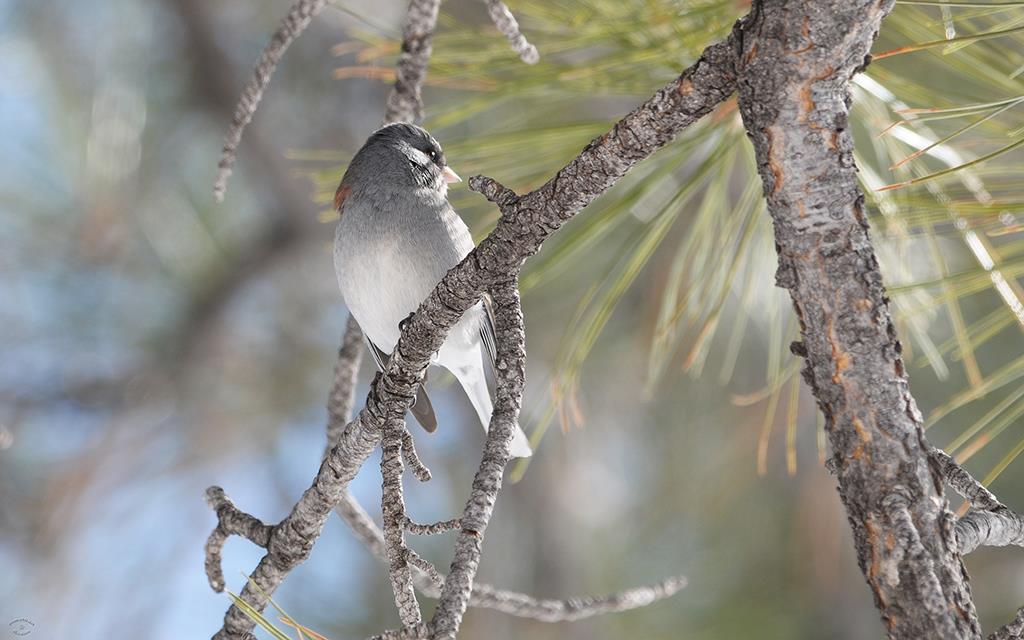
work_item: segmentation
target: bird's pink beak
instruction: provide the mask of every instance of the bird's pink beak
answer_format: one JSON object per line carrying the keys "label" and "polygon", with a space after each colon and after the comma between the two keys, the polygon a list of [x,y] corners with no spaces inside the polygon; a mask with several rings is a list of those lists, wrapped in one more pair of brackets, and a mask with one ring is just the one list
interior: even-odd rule
{"label": "bird's pink beak", "polygon": [[445,182],[449,184],[460,182],[462,181],[461,177],[453,170],[446,165],[442,171],[442,176]]}

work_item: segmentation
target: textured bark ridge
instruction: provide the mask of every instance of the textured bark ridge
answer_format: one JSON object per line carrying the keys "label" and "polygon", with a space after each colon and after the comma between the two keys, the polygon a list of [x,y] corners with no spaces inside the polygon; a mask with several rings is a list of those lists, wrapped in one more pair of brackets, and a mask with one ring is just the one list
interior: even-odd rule
{"label": "textured bark ridge", "polygon": [[779,259],[777,285],[790,291],[803,334],[791,350],[807,359],[803,373],[825,416],[840,493],[852,526],[858,559],[892,638],[977,638],[981,634],[958,549],[954,519],[943,494],[940,470],[930,465],[920,415],[911,396],[878,265],[870,240],[853,158],[853,141],[848,129],[849,79],[865,66],[882,17],[892,8],[893,0],[767,0],[756,2],[745,26],[738,72],[740,110],[755,150],[774,227]]}

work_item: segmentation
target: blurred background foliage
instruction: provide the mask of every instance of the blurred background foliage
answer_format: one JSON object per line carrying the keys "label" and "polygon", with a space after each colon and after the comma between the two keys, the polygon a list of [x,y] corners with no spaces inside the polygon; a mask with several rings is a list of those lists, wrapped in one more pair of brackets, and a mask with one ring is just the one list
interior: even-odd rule
{"label": "blurred background foliage", "polygon": [[[345,318],[329,258],[333,216],[327,205],[347,160],[380,120],[404,11],[403,3],[335,0],[287,55],[245,140],[226,205],[214,206],[208,187],[238,88],[287,6],[269,0],[60,3],[0,0],[0,121],[4,142],[0,188],[0,321],[0,564],[0,635],[10,619],[29,618],[42,638],[202,638],[215,631],[228,600],[208,590],[202,572],[202,544],[213,521],[200,498],[206,485],[222,484],[239,504],[271,521],[281,517],[318,465],[333,355]],[[681,571],[692,585],[672,600],[629,614],[552,627],[477,611],[467,617],[465,638],[877,638],[882,631],[854,559],[844,516],[821,461],[826,453],[818,415],[788,348],[797,331],[786,293],[773,287],[775,259],[771,227],[735,103],[730,101],[636,169],[543,247],[523,278],[531,370],[524,421],[541,447],[529,467],[517,466],[488,536],[482,579],[552,597],[613,590]],[[1024,448],[1024,234],[1020,144],[1024,137],[1024,3],[906,1],[885,21],[870,70],[856,80],[852,126],[878,252],[892,299],[914,391],[936,445],[947,447],[1012,505],[1024,502],[1024,464],[1012,462]],[[742,0],[518,0],[510,5],[542,57],[538,66],[522,65],[473,0],[445,2],[425,93],[428,125],[462,176],[485,173],[520,191],[537,186],[615,119],[672,78],[748,9]],[[332,639],[361,638],[396,622],[385,573],[333,520],[310,559],[275,597],[292,616]],[[417,520],[445,519],[462,505],[482,439],[463,396],[453,389],[434,393],[444,428],[418,445],[436,480],[408,490]],[[1012,551],[984,550],[968,559],[983,622],[1002,622],[1024,599],[1024,560]],[[451,199],[480,237],[491,228],[496,211],[463,187]],[[227,545],[225,570],[236,591],[259,553],[238,541]],[[379,478],[370,464],[353,488],[369,506],[377,502]],[[450,539],[416,541],[428,558],[446,565]]]}

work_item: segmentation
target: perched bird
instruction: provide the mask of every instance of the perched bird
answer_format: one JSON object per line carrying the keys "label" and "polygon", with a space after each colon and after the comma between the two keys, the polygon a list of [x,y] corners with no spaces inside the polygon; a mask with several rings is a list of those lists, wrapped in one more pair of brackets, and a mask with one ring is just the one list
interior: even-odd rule
{"label": "perched bird", "polygon": [[[415,124],[390,124],[374,132],[353,158],[337,190],[335,204],[340,213],[334,248],[335,269],[345,302],[364,333],[377,366],[382,370],[399,337],[400,323],[414,311],[449,270],[462,260],[474,247],[468,228],[447,201],[448,184],[462,180],[448,165],[439,143],[426,131]],[[462,385],[486,431],[494,403],[485,377],[485,366],[494,372],[495,350],[494,325],[487,299],[471,308],[451,331],[433,362],[449,370]],[[411,411],[428,432],[436,429],[436,417],[422,388]],[[532,453],[525,435],[518,426],[511,445],[512,456],[527,457]]]}

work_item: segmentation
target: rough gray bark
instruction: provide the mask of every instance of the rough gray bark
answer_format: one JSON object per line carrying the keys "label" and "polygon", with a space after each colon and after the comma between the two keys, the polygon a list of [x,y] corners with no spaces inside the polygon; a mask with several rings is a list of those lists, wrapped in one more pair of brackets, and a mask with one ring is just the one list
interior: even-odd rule
{"label": "rough gray bark", "polygon": [[413,122],[422,119],[422,104],[421,87],[426,76],[427,66],[432,50],[432,40],[440,5],[440,0],[411,0],[408,9],[399,59],[396,66],[396,79],[393,89],[387,98],[384,124],[399,122]]}
{"label": "rough gray bark", "polygon": [[1005,509],[1006,507],[993,494],[943,451],[932,447],[929,453],[930,457],[937,466],[940,473],[952,487],[976,509],[989,510]]}
{"label": "rough gray bark", "polygon": [[419,625],[422,620],[419,604],[416,598],[409,558],[410,551],[405,542],[405,535],[407,518],[403,493],[401,485],[404,468],[402,457],[402,439],[406,432],[404,420],[396,421],[392,420],[386,424],[381,444],[382,454],[381,459],[383,530],[390,577],[397,607],[404,627]]}
{"label": "rough gray bark", "polygon": [[356,321],[350,315],[339,349],[334,371],[334,378],[329,395],[327,406],[328,417],[327,426],[327,448],[324,455],[337,443],[345,426],[350,420],[355,401],[355,387],[364,349],[361,330]]}
{"label": "rough gray bark", "polygon": [[960,552],[965,556],[981,546],[1024,546],[1024,518],[1004,507],[993,511],[971,510],[957,521],[956,531]]}
{"label": "rough gray bark", "polygon": [[490,290],[494,304],[496,353],[495,367],[497,393],[480,466],[473,480],[470,496],[460,521],[461,529],[456,542],[454,556],[432,622],[434,640],[455,638],[469,602],[475,576],[480,560],[482,543],[502,481],[502,476],[510,456],[510,444],[517,425],[525,381],[525,338],[517,277]]}
{"label": "rough gray bark", "polygon": [[801,325],[802,341],[793,345],[793,352],[807,359],[803,373],[825,416],[839,490],[853,530],[858,559],[892,638],[978,638],[981,633],[957,543],[955,520],[944,497],[939,469],[930,465],[920,415],[911,396],[878,265],[870,240],[853,158],[853,143],[848,127],[850,78],[865,66],[881,20],[892,7],[893,0],[757,0],[744,27],[738,75],[740,111],[754,147],[775,232],[779,261],[776,284],[789,290]]}

